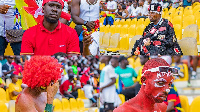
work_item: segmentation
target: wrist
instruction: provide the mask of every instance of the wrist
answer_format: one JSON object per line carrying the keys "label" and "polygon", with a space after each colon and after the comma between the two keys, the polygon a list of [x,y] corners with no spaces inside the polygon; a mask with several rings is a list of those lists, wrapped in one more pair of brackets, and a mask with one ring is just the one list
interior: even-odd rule
{"label": "wrist", "polygon": [[87,26],[88,21],[84,21],[84,25]]}

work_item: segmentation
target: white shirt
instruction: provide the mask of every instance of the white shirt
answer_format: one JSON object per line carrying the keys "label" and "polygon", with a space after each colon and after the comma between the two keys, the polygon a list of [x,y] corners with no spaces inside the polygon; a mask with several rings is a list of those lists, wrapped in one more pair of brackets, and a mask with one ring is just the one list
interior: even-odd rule
{"label": "white shirt", "polygon": [[139,8],[140,12],[138,13],[141,13],[141,16],[148,15],[148,5],[144,4],[143,6],[139,7],[140,9]]}
{"label": "white shirt", "polygon": [[132,4],[131,7],[131,15],[133,16],[137,16],[140,12],[140,8],[138,7],[134,8]]}
{"label": "white shirt", "polygon": [[[117,77],[117,73],[116,75],[115,70],[113,66],[109,64],[110,65],[105,66],[101,72],[100,77],[100,88],[101,88],[109,84],[112,80],[111,78],[115,78]],[[108,87],[103,89],[101,96],[104,102],[110,103],[114,103],[115,102],[115,98],[116,90],[115,84],[112,85]]]}
{"label": "white shirt", "polygon": [[83,88],[84,94],[85,92],[85,97],[90,99],[93,98],[93,93],[92,95],[93,90],[93,86],[92,86],[88,84],[86,84]]}
{"label": "white shirt", "polygon": [[162,1],[158,2],[157,0],[154,0],[150,3],[159,3],[163,8],[163,2]]}
{"label": "white shirt", "polygon": [[[108,1],[107,4],[107,9],[117,9],[117,3],[114,1]],[[106,11],[106,13],[109,13],[109,11]]]}

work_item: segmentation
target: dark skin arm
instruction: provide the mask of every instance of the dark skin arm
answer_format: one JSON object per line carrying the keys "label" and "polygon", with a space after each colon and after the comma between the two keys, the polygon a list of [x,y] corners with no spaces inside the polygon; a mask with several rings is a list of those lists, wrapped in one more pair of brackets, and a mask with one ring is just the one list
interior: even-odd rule
{"label": "dark skin arm", "polygon": [[115,12],[116,9],[107,9],[107,8],[101,1],[102,8],[106,11]]}
{"label": "dark skin arm", "polygon": [[[84,23],[85,21],[79,17],[80,13],[80,0],[73,0],[72,3],[71,11],[73,22],[79,25],[84,25]],[[90,29],[94,29],[95,27],[95,22],[93,21],[89,21],[91,22],[87,22],[86,27],[87,25]]]}
{"label": "dark skin arm", "polygon": [[168,101],[168,104],[166,112],[171,112],[174,108],[174,101],[170,101],[169,103]]}
{"label": "dark skin arm", "polygon": [[111,78],[112,80],[109,84],[101,88],[100,87],[100,91],[101,93],[103,89],[113,85],[114,83],[115,85],[116,79],[117,78]]}
{"label": "dark skin arm", "polygon": [[[92,44],[93,40],[92,41],[93,38],[91,36],[92,32],[90,32],[89,36],[84,36],[83,39],[83,54],[84,56],[89,55],[91,55],[89,48],[89,45]],[[84,32],[83,33],[84,35]]]}
{"label": "dark skin arm", "polygon": [[6,75],[11,73],[12,72],[16,70],[16,69],[13,68],[13,69],[7,72],[3,72],[4,75],[6,76]]}
{"label": "dark skin arm", "polygon": [[125,9],[126,16],[124,18],[128,17],[129,14],[127,9]]}
{"label": "dark skin arm", "polygon": [[6,14],[9,8],[10,7],[12,6],[7,5],[3,4],[5,5],[0,5],[0,13],[2,14]]}
{"label": "dark skin arm", "polygon": [[135,88],[136,85],[140,83],[139,82],[135,82],[137,83],[134,83],[134,85],[129,87],[125,87],[122,89],[126,89]]}

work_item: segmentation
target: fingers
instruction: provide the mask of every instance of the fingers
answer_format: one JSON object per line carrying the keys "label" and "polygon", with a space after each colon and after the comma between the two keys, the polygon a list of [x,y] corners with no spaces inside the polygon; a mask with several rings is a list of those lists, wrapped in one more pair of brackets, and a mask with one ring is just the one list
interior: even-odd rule
{"label": "fingers", "polygon": [[92,41],[93,37],[90,36],[92,35],[89,35],[85,37],[84,38],[83,40],[84,44],[89,45],[94,41]]}

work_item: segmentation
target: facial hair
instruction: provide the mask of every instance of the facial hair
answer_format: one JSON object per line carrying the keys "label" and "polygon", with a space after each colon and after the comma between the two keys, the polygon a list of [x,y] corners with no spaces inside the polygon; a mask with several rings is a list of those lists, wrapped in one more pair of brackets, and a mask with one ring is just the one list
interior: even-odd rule
{"label": "facial hair", "polygon": [[51,23],[54,24],[52,23],[57,23],[58,21],[58,19],[56,20],[51,19],[46,16],[44,16],[47,22]]}

